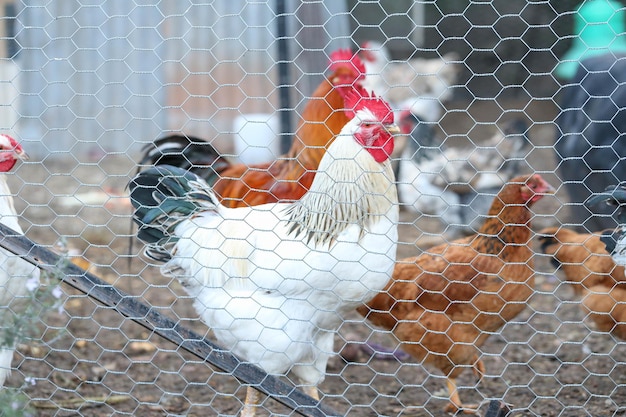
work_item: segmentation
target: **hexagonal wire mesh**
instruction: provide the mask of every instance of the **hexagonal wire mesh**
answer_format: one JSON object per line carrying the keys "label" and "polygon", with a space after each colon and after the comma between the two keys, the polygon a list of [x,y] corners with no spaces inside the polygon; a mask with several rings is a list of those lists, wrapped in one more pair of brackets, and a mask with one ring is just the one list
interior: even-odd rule
{"label": "hexagonal wire mesh", "polygon": [[[577,1],[414,2],[409,0],[284,2],[30,1],[2,0],[2,84],[4,106],[0,110],[2,130],[16,138],[31,157],[6,174],[20,225],[29,238],[66,258],[178,323],[220,344],[231,321],[251,326],[231,344],[233,352],[253,357],[284,353],[279,369],[312,358],[296,358],[320,333],[334,334],[334,348],[327,343],[315,355],[331,354],[319,390],[322,404],[342,415],[445,415],[455,380],[461,402],[478,404],[484,414],[491,399],[503,400],[515,415],[617,415],[625,410],[624,352],[619,318],[624,270],[613,265],[596,232],[619,225],[615,207],[586,207],[586,198],[625,178],[621,116],[622,69],[621,59],[623,4],[606,0],[588,0],[594,11],[608,10],[608,14],[584,17]],[[0,415],[237,415],[243,408],[247,388],[236,378],[66,285],[57,286],[58,274],[43,273],[37,296],[9,304],[23,289],[35,289],[31,271],[10,256],[2,269],[14,277],[3,305],[4,345],[19,337],[5,389],[0,394]],[[300,198],[310,186],[325,146],[350,119],[342,110],[359,66],[349,54],[339,58],[331,52],[359,46],[367,77],[358,81],[390,102],[401,130],[392,158],[399,196],[398,239],[390,227],[381,232],[376,226],[393,219],[393,207],[363,229],[367,238],[335,252],[345,235],[329,235],[334,242],[296,246],[302,237],[282,230],[263,210],[227,212],[239,218],[236,228],[221,226],[217,235],[235,238],[223,249],[207,252],[216,235],[196,242],[205,252],[179,250],[179,256],[233,276],[220,286],[206,278],[215,295],[199,295],[160,273],[159,263],[142,256],[143,242],[137,242],[127,185],[137,172],[152,165],[158,138],[175,134],[206,139],[211,145],[186,146],[184,136],[170,142],[181,147],[164,162],[190,168],[206,178],[228,205]],[[398,266],[393,277],[402,281],[370,303],[371,312],[348,301],[356,290],[340,280],[361,278],[395,261],[385,254],[397,241]],[[557,190],[528,209],[518,180],[516,198],[498,194],[511,178],[537,172]],[[580,45],[598,56],[580,65],[577,74],[556,70],[560,62],[578,64],[578,59],[562,58]],[[257,415],[295,413],[271,398],[261,400]],[[313,239],[348,222],[340,211],[321,227],[311,226]],[[323,191],[337,202],[352,180],[339,176],[344,185]],[[261,300],[266,316],[255,316],[249,300]],[[312,305],[319,316],[334,316],[323,323],[305,316]],[[209,327],[198,316],[203,310],[217,312]],[[384,175],[351,160],[347,161],[374,178]],[[438,254],[405,261],[443,243]],[[284,334],[307,333],[302,339],[285,343]],[[16,228],[12,212],[3,212],[3,223]],[[364,200],[381,193],[366,183]],[[478,232],[473,244],[451,242]],[[260,322],[272,336],[254,336]],[[286,296],[275,299],[260,295],[261,289]],[[491,217],[485,215],[492,202],[502,202]],[[288,186],[258,194],[285,179]],[[504,233],[496,226],[513,212]],[[281,379],[297,386],[302,381],[290,375]],[[319,265],[314,254],[331,252]],[[540,180],[536,191],[550,191]],[[393,201],[392,186],[383,200]]]}

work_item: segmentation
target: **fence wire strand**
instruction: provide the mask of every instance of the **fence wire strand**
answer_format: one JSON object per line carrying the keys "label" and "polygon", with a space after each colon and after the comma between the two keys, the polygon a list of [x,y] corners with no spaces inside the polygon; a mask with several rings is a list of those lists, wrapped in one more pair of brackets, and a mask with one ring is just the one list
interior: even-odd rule
{"label": "fence wire strand", "polygon": [[[269,176],[276,199],[299,200],[310,185],[327,143],[348,120],[344,99],[332,83],[360,84],[388,101],[400,129],[391,159],[398,199],[397,266],[409,269],[417,256],[438,245],[450,246],[430,258],[450,256],[451,262],[431,279],[393,295],[391,305],[407,305],[390,329],[352,308],[341,316],[323,381],[318,385],[320,402],[304,415],[391,416],[447,416],[455,398],[486,416],[615,416],[624,413],[626,401],[623,266],[614,264],[599,235],[624,223],[618,205],[589,204],[589,199],[626,178],[622,91],[626,75],[623,41],[626,3],[607,0],[456,2],[412,1],[287,1],[121,2],[0,0],[0,92],[0,132],[16,139],[29,156],[5,175],[16,213],[0,211],[3,225],[12,227],[15,217],[27,237],[43,250],[58,254],[70,271],[84,270],[146,308],[145,314],[165,317],[181,329],[220,346],[220,329],[206,325],[198,313],[211,300],[196,300],[179,281],[161,274],[161,264],[146,257],[138,237],[128,185],[138,172],[158,162],[182,166],[204,177],[227,205],[258,204],[262,177],[274,160]],[[0,392],[0,416],[240,415],[247,399],[246,369],[224,369],[161,336],[166,329],[137,325],[128,313],[62,281],[48,270],[25,311],[16,300],[1,306],[3,341],[19,336],[6,385]],[[510,206],[527,207],[498,193],[513,179],[536,173],[555,189],[540,188],[543,197],[532,203],[527,215],[532,233],[526,241],[513,242],[508,234],[481,229],[495,200]],[[245,265],[251,269],[282,273],[303,259],[280,258],[267,240],[250,242],[253,232],[244,215],[236,229],[237,250],[220,248],[225,272],[239,253],[245,264],[252,248],[266,252],[261,265]],[[282,399],[260,397],[256,415],[297,415],[288,401],[310,401],[311,390],[293,375],[280,375]],[[488,255],[480,261],[450,255],[464,245],[452,242],[477,233],[490,242]],[[369,272],[385,254],[369,252],[344,273]],[[17,255],[7,254],[0,276],[14,274]],[[361,70],[367,75],[355,81],[337,69]],[[513,286],[506,280],[517,273],[535,277]],[[324,289],[344,303],[344,286]],[[531,249],[521,257],[509,258],[510,247]],[[496,308],[479,317],[469,306]],[[304,310],[275,305],[289,314],[305,314]],[[311,274],[333,267],[310,263]],[[16,291],[6,282],[0,292]],[[305,394],[285,392],[292,386]],[[0,210],[11,206],[0,199]]]}

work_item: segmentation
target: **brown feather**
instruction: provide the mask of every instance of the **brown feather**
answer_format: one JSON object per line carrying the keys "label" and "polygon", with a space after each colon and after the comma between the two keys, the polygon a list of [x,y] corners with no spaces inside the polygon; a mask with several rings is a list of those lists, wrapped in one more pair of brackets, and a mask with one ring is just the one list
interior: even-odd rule
{"label": "brown feather", "polygon": [[577,295],[581,295],[585,290],[597,285],[603,285],[611,288],[617,282],[626,280],[623,266],[616,265],[605,247],[598,234],[579,233],[571,229],[556,227],[550,227],[539,231],[542,251],[547,255],[551,255],[562,270],[568,282],[572,284],[572,288]]}
{"label": "brown feather", "polygon": [[233,166],[221,172],[221,179],[216,182],[213,189],[227,207],[237,207],[250,206],[280,201],[297,201],[309,190],[320,161],[329,145],[349,120],[344,111],[343,87],[335,87],[332,81],[338,77],[349,77],[344,68],[340,68],[329,79],[325,79],[314,92],[304,109],[291,148],[285,156],[269,163],[248,166],[241,164]]}
{"label": "brown feather", "polygon": [[586,291],[582,303],[582,308],[586,312],[596,325],[600,331],[607,332],[623,340],[626,340],[626,287],[623,282],[613,287],[608,287],[604,285],[593,286]]}
{"label": "brown feather", "polygon": [[600,331],[608,332],[626,341],[626,285],[625,268],[615,263],[605,247],[598,234],[579,233],[571,229],[555,227],[550,227],[540,231],[541,248],[544,253],[551,255],[560,268],[576,294],[582,297],[581,308],[592,320]]}

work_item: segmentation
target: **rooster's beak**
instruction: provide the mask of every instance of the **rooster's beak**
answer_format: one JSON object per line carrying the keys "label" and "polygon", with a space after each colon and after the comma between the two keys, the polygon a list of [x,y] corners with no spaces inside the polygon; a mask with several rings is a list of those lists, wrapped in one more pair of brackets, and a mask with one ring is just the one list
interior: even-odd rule
{"label": "rooster's beak", "polygon": [[389,125],[385,126],[385,128],[389,133],[393,135],[402,133],[400,129],[397,125],[393,124],[391,125]]}
{"label": "rooster's beak", "polygon": [[15,148],[14,153],[19,159],[24,161],[29,160],[29,157],[23,149],[16,149]]}

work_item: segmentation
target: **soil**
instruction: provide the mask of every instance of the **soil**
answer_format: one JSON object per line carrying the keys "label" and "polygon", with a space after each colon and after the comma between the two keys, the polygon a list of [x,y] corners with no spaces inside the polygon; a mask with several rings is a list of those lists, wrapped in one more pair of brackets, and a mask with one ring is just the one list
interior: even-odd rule
{"label": "soil", "polygon": [[[122,317],[115,309],[103,306],[64,285],[64,311],[51,310],[40,322],[41,340],[20,344],[8,386],[22,387],[36,416],[91,416],[238,415],[246,390],[236,379]],[[465,372],[458,381],[463,401],[479,404],[483,416],[491,399],[499,399],[509,404],[512,416],[614,416],[626,414],[626,351],[620,341],[597,331],[586,321],[571,288],[561,282],[559,274],[540,253],[534,262],[538,272],[536,292],[525,312],[489,338],[482,351],[487,373],[478,385],[471,371]],[[23,225],[32,240],[55,250],[61,237],[69,252],[79,254],[74,260],[114,286],[153,306],[157,310],[211,339],[211,333],[197,318],[191,301],[178,284],[161,276],[157,268],[140,256],[141,245],[135,241],[129,253],[131,235],[128,201],[124,196],[125,185],[135,171],[135,161],[127,155],[105,155],[99,159],[84,161],[55,159],[21,164],[10,179]],[[360,350],[347,361],[344,346],[355,347],[354,341],[373,341],[392,349],[397,346],[391,336],[369,326],[356,313],[347,318],[336,339],[336,351],[344,350],[345,356],[336,355],[329,363],[327,379],[320,386],[323,404],[349,416],[447,416],[443,409],[447,402],[445,380],[436,370],[429,370],[410,359],[400,360],[391,355],[369,355]],[[438,224],[403,211],[398,258],[415,255],[424,248],[443,240]],[[551,148],[553,126],[537,123],[530,134],[538,153],[528,161],[530,168],[542,172],[545,178],[558,188]],[[560,192],[535,205],[534,229],[565,221],[564,198]],[[458,131],[480,136],[481,130],[470,127],[470,121],[448,120],[449,135]],[[257,415],[290,414],[289,410],[269,398]],[[549,111],[538,111],[535,121],[553,117]],[[484,120],[488,124],[497,120],[499,113]]]}

